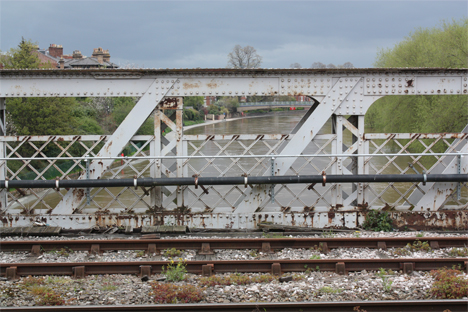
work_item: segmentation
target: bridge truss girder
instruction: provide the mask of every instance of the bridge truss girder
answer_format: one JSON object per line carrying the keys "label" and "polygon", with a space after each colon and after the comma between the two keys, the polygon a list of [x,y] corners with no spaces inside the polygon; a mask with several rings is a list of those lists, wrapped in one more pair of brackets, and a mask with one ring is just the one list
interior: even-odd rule
{"label": "bridge truss girder", "polygon": [[[344,167],[342,158],[338,158],[329,165],[333,174],[361,174],[370,173],[365,158],[351,155],[369,153],[369,143],[364,134],[364,117],[367,110],[376,100],[386,95],[444,95],[467,94],[467,69],[355,69],[323,70],[263,70],[196,69],[188,70],[1,70],[0,102],[2,113],[0,134],[5,135],[5,98],[16,97],[140,97],[139,101],[113,135],[107,138],[103,147],[96,156],[117,156],[131,140],[133,136],[150,114],[155,113],[155,133],[150,143],[150,156],[160,156],[172,154],[179,156],[187,155],[188,140],[184,140],[182,124],[183,96],[194,96],[308,95],[321,102],[311,114],[307,114],[287,141],[282,141],[275,153],[286,155],[300,155],[331,116],[333,120],[335,137],[330,151],[336,154],[349,154],[352,161],[350,165]],[[223,213],[227,223],[232,225],[236,216],[245,216],[246,220],[255,220],[255,216],[264,211],[272,195],[266,186],[252,186],[244,190],[229,213]],[[170,202],[175,202],[178,209],[185,209],[189,189],[180,187],[151,188],[151,213],[161,212]],[[366,185],[354,184],[350,194],[346,194],[338,184],[330,188],[331,199],[329,208],[344,207],[348,211],[356,210],[366,204]],[[83,198],[82,193],[70,190],[52,211],[52,215],[63,216],[82,214]],[[158,160],[151,160],[151,177],[172,176],[188,176],[187,161],[177,159],[172,167],[168,167]],[[425,210],[427,205],[432,212],[438,210],[446,200],[441,198],[431,201],[436,193],[443,189],[446,195],[453,192],[453,185],[435,184],[423,190],[424,195],[418,201]],[[96,160],[90,164],[90,178],[101,178],[111,165],[114,160]],[[297,158],[276,158],[274,165],[276,175],[285,175]],[[351,212],[351,216],[344,216],[333,224],[356,225],[359,219]],[[343,144],[343,129],[349,130],[353,135],[353,143],[350,147]],[[161,127],[169,126],[175,134],[166,138],[161,135]],[[291,218],[278,211],[268,211],[270,217],[278,219]],[[3,189],[0,194],[2,207],[7,207],[7,192]],[[457,141],[457,150],[466,150],[466,137]],[[7,176],[6,162],[1,162],[0,181]],[[176,109],[173,120],[166,116],[164,111]],[[0,147],[0,156],[6,156],[5,140]],[[418,196],[404,193],[403,198]],[[216,228],[221,224],[210,223]],[[455,166],[452,159],[449,168]],[[468,169],[465,163],[461,167]],[[270,174],[266,169],[265,175]]]}

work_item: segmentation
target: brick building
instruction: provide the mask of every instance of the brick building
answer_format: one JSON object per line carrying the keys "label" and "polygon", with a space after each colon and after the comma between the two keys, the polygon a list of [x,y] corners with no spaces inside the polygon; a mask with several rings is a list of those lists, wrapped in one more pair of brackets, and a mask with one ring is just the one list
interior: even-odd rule
{"label": "brick building", "polygon": [[79,50],[75,50],[72,55],[67,55],[63,54],[63,45],[51,44],[48,49],[38,49],[36,52],[41,62],[40,67],[65,68],[71,69],[74,68],[80,69],[81,68],[118,68],[118,66],[110,61],[110,54],[108,50],[105,50],[100,47],[93,50],[93,53],[91,57],[83,56]]}

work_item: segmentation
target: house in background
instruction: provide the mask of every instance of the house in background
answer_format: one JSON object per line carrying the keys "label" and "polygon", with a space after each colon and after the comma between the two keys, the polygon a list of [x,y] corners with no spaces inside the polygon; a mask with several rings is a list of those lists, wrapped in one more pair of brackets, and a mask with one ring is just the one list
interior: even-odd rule
{"label": "house in background", "polygon": [[48,49],[38,49],[36,52],[41,62],[40,67],[48,67],[66,69],[105,68],[118,68],[118,66],[110,61],[110,55],[108,50],[105,50],[100,47],[93,50],[93,53],[91,57],[83,56],[79,50],[75,50],[72,55],[63,55],[63,45],[51,44]]}

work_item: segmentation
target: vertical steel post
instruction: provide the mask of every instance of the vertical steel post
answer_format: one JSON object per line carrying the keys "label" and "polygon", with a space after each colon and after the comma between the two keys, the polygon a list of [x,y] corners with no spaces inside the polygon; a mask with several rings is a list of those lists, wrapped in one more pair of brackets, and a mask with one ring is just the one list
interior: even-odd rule
{"label": "vertical steel post", "polygon": [[[189,176],[188,169],[188,159],[183,159],[183,163],[185,163],[185,165],[183,167],[183,175],[184,177],[188,177]],[[183,150],[182,155],[184,156],[188,156],[188,143],[187,141],[183,141],[182,146]],[[189,193],[188,186],[184,186],[183,193],[184,202],[189,200],[188,199]]]}
{"label": "vertical steel post", "polygon": [[[270,187],[270,191],[271,203],[274,203],[275,201],[275,186],[273,183]],[[275,158],[273,155],[271,158],[271,176],[275,176]]]}
{"label": "vertical steel post", "polygon": [[[184,153],[183,148],[183,139],[182,141],[183,135],[183,97],[177,97],[176,121],[176,129],[175,134],[176,146],[176,150],[177,156],[183,156]],[[177,186],[177,207],[183,208],[184,206],[183,186]],[[176,162],[177,166],[176,173],[177,177],[183,177],[183,167],[184,159],[177,159]]]}
{"label": "vertical steel post", "polygon": [[[461,174],[461,155],[457,155],[457,173],[460,174]],[[460,200],[461,198],[461,184],[459,181],[457,184],[457,200]]]}
{"label": "vertical steel post", "polygon": [[[364,154],[365,152],[365,147],[363,139],[364,129],[364,115],[358,115],[357,118],[358,138],[357,136],[358,146],[357,153],[360,154]],[[365,202],[364,187],[364,183],[358,183],[357,185],[358,191],[357,198],[358,204],[364,204]],[[365,174],[364,162],[364,158],[362,157],[357,157],[357,173],[360,174]]]}
{"label": "vertical steel post", "polygon": [[[90,177],[90,166],[89,168],[90,162],[87,157],[89,156],[87,155],[85,155],[85,159],[86,173],[86,179],[89,179]],[[90,188],[86,188],[85,192],[86,196],[86,205],[90,205]]]}
{"label": "vertical steel post", "polygon": [[[338,182],[333,189],[332,187],[331,194],[331,205],[335,208],[338,202]],[[340,160],[342,160],[338,157],[336,157],[334,162],[331,168],[332,170],[332,174],[338,174],[338,166]],[[336,134],[336,122],[337,117],[335,113],[332,116],[332,134]],[[333,154],[337,154],[336,138],[332,141],[331,148],[331,153]]]}
{"label": "vertical steel post", "polygon": [[[0,144],[0,157],[5,158],[6,156],[6,142],[3,140],[6,135],[6,118],[5,114],[6,110],[6,98],[0,98],[0,136],[2,137],[2,141]],[[7,207],[7,195],[8,189],[1,188],[0,193],[0,211],[6,212]],[[7,176],[7,163],[5,159],[0,162],[0,180],[5,180]]]}
{"label": "vertical steel post", "polygon": [[[154,110],[154,139],[150,143],[150,156],[161,156],[161,148],[162,144],[161,142],[162,138],[161,119],[159,114],[157,113],[158,109]],[[150,204],[153,209],[162,208],[162,190],[160,186],[151,188],[150,199]],[[153,178],[161,178],[161,159],[154,159],[154,162],[150,169],[150,176]]]}
{"label": "vertical steel post", "polygon": [[[334,132],[336,135],[335,143],[333,146],[336,154],[343,154],[343,122],[342,120],[344,117],[340,115],[336,116],[334,126]],[[343,205],[343,192],[341,183],[336,183],[336,200],[335,205]],[[335,174],[339,175],[343,174],[343,157],[337,157],[336,170]]]}
{"label": "vertical steel post", "polygon": [[[350,157],[351,161],[351,173],[354,175],[358,174],[358,158],[360,157]],[[360,190],[357,189],[361,186],[357,183],[352,183],[352,188],[351,193],[353,193],[357,191],[357,199],[351,204],[355,206],[359,204],[359,200]],[[358,115],[353,115],[348,118],[349,122],[355,127],[359,129],[358,122]],[[359,138],[353,134],[352,135],[352,145],[353,145],[357,142]],[[353,154],[359,153],[357,149]]]}

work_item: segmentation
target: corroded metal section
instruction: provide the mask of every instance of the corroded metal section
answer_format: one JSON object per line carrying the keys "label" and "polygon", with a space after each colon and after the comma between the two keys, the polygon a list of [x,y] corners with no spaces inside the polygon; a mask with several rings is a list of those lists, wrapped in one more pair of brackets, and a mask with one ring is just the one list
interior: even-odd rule
{"label": "corroded metal section", "polygon": [[[68,229],[84,229],[95,226],[103,227],[122,226],[130,226],[135,227],[169,224],[180,226],[186,226],[190,228],[209,229],[257,229],[262,226],[275,226],[279,229],[283,228],[293,232],[295,228],[324,229],[334,229],[362,227],[368,212],[330,212],[297,214],[293,213],[264,213],[242,214],[219,213],[215,214],[166,212],[150,214],[97,214],[93,215],[87,214],[63,215],[53,216],[49,215],[33,216],[13,215],[9,214],[0,216],[3,227],[13,227],[28,226],[37,221],[43,222],[53,226],[58,226]],[[468,230],[468,211],[415,212],[391,212],[394,228],[402,230],[449,230],[464,231]]]}

